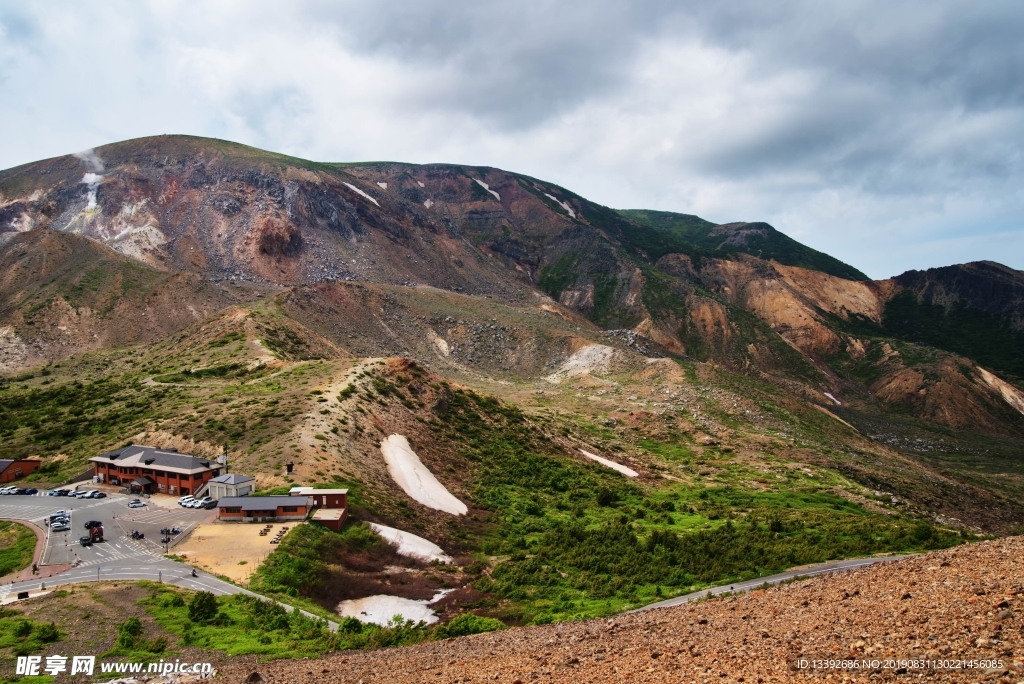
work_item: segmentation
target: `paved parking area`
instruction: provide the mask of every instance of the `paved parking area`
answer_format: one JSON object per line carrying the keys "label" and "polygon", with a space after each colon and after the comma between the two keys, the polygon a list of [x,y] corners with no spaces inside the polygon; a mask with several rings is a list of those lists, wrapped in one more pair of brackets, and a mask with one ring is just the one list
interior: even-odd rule
{"label": "paved parking area", "polygon": [[[169,550],[198,523],[215,516],[216,511],[150,507],[135,509],[128,508],[127,503],[132,498],[124,495],[112,495],[102,499],[80,499],[68,497],[30,496],[0,496],[0,517],[33,521],[47,532],[41,565],[74,564],[88,566],[130,560],[152,562],[164,553],[165,547],[160,542],[160,528],[179,527],[183,531],[168,546]],[[103,525],[105,541],[88,547],[80,546],[78,539],[85,534],[85,521],[99,520]],[[70,531],[52,533],[45,524],[50,515],[61,510],[67,511],[71,517]],[[146,534],[144,540],[137,541],[126,537],[133,528]]]}

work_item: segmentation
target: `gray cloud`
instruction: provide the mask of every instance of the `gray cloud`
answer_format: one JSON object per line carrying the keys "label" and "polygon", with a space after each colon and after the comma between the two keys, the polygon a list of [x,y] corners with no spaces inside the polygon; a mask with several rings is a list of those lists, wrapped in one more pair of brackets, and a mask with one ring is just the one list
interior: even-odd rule
{"label": "gray cloud", "polygon": [[9,134],[0,153],[2,167],[139,135],[174,132],[224,137],[282,152],[324,160],[390,159],[490,164],[553,180],[607,205],[666,209],[702,214],[713,220],[767,220],[794,236],[881,277],[907,269],[987,257],[1024,268],[1024,17],[1024,7],[1014,2],[776,2],[496,2],[342,3],[310,1],[303,3],[113,3],[85,8],[72,2],[0,7],[0,122]]}

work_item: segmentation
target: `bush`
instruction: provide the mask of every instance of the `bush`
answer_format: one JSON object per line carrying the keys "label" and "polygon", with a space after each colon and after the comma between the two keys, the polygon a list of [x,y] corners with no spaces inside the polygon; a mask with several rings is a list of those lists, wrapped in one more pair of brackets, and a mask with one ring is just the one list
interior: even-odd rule
{"label": "bush", "polygon": [[121,649],[129,650],[134,648],[138,637],[142,634],[143,628],[139,619],[133,616],[119,625],[118,630],[117,647]]}
{"label": "bush", "polygon": [[210,622],[216,618],[218,610],[218,606],[215,596],[210,592],[201,591],[196,594],[188,604],[189,619],[193,622],[200,623]]}
{"label": "bush", "polygon": [[506,625],[499,620],[492,618],[478,616],[472,613],[466,613],[458,616],[449,622],[438,627],[435,632],[435,638],[444,639],[505,629]]}

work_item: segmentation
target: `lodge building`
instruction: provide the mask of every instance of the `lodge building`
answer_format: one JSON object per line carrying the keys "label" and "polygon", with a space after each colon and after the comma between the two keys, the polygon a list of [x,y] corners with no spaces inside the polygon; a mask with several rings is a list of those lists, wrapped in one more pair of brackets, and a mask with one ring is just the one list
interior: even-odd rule
{"label": "lodge building", "polygon": [[155,493],[181,496],[190,494],[194,495],[209,481],[221,474],[222,466],[215,461],[191,455],[178,453],[176,449],[162,449],[157,447],[136,445],[132,444],[121,449],[90,458],[95,467],[95,474],[99,482],[125,487],[134,493]]}

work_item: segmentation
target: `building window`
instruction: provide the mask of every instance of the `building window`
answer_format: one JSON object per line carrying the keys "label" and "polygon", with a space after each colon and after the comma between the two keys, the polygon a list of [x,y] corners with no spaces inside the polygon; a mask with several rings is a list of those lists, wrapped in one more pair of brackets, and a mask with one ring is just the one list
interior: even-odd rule
{"label": "building window", "polygon": [[224,509],[226,513],[240,513],[241,511],[241,507],[228,507]]}
{"label": "building window", "polygon": [[282,507],[282,511],[288,513],[288,512],[295,513],[293,512],[298,512],[298,507],[288,506],[284,507]]}
{"label": "building window", "polygon": [[202,473],[194,473],[192,477],[193,480],[201,480],[202,478]]}

